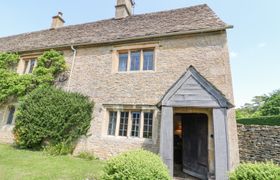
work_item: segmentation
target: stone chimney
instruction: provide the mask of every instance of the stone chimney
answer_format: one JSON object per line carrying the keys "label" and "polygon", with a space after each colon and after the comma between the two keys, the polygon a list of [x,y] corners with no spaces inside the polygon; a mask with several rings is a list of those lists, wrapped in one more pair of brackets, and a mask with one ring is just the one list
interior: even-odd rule
{"label": "stone chimney", "polygon": [[56,29],[64,26],[65,21],[64,21],[62,17],[63,15],[63,13],[62,12],[58,12],[58,14],[57,15],[52,17],[52,22],[51,27],[52,29]]}
{"label": "stone chimney", "polygon": [[128,16],[131,16],[133,14],[133,10],[134,2],[133,0],[117,0],[117,5],[115,6],[116,8],[115,18],[118,19],[124,18]]}

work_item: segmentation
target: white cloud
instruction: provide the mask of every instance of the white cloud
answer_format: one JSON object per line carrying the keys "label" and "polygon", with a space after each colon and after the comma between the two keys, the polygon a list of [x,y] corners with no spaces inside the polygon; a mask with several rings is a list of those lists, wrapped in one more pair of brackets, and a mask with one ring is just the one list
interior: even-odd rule
{"label": "white cloud", "polygon": [[263,42],[262,43],[258,43],[257,46],[258,48],[262,48],[267,46],[267,43]]}
{"label": "white cloud", "polygon": [[237,57],[238,55],[238,53],[234,52],[230,52],[230,57],[233,58]]}

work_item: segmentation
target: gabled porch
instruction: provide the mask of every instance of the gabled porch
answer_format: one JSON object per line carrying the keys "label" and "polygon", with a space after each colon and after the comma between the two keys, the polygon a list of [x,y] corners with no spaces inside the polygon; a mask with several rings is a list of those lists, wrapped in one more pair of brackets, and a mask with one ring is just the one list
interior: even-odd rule
{"label": "gabled porch", "polygon": [[224,95],[202,76],[194,67],[190,66],[177,82],[171,87],[165,95],[160,103],[161,109],[160,151],[160,155],[168,167],[171,175],[174,176],[174,170],[178,171],[178,163],[179,165],[179,170],[185,174],[201,179],[212,179],[223,180],[227,179],[227,173],[229,169],[229,149],[227,123],[227,109],[234,107],[224,96]]}

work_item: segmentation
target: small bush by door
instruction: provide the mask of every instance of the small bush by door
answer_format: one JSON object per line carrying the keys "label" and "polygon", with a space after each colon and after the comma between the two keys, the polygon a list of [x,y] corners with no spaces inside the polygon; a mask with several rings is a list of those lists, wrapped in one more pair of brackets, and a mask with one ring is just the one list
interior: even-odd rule
{"label": "small bush by door", "polygon": [[130,179],[146,180],[150,179],[171,180],[170,176],[169,176],[167,167],[164,164],[161,160],[159,156],[151,152],[143,150],[134,150],[136,151],[132,151],[121,154],[113,158],[108,161],[105,167],[104,174],[102,178],[104,180]]}
{"label": "small bush by door", "polygon": [[235,171],[230,174],[230,180],[280,180],[280,166],[277,165],[272,163],[273,162],[268,162],[266,163],[245,163],[236,168]]}

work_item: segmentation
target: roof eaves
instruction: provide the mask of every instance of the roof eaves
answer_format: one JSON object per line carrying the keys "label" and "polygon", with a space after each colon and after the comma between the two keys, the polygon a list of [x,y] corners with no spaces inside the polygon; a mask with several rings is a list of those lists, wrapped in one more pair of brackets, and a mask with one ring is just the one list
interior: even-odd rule
{"label": "roof eaves", "polygon": [[40,51],[48,49],[58,49],[65,48],[69,46],[76,46],[74,47],[83,46],[98,45],[102,44],[102,45],[119,43],[128,42],[137,40],[141,40],[157,38],[168,37],[179,36],[183,35],[200,34],[212,32],[216,32],[221,31],[228,29],[232,29],[234,27],[231,25],[228,25],[224,26],[213,28],[200,29],[187,31],[173,32],[169,32],[162,34],[153,35],[134,37],[122,39],[120,39],[109,41],[98,42],[82,43],[72,43],[46,47],[30,49],[31,50],[19,50],[20,53],[34,51]]}

